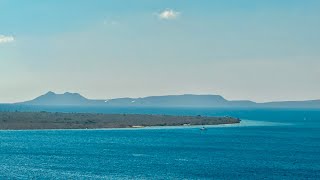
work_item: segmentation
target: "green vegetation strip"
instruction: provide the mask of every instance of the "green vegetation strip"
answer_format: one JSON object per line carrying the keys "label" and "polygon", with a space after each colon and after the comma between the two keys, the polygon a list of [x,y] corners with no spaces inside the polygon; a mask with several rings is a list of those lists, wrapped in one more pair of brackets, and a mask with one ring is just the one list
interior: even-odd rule
{"label": "green vegetation strip", "polygon": [[0,112],[0,129],[5,130],[47,129],[88,129],[111,128],[140,128],[150,126],[178,126],[201,125],[209,125],[230,124],[239,123],[240,119],[229,117],[214,117],[192,116],[182,116],[160,115],[131,114],[101,114],[79,113],[60,113],[38,112]]}

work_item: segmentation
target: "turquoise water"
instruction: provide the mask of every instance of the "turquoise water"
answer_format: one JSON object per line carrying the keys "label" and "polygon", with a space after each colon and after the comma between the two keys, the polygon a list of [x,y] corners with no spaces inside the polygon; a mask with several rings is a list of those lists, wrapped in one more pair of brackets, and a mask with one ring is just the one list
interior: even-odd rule
{"label": "turquoise water", "polygon": [[179,128],[116,129],[112,130],[58,130],[36,131],[0,131],[0,179],[28,179],[32,178],[47,179],[138,179],[320,179],[320,110],[284,110],[260,109],[256,110],[240,109],[235,110],[191,109],[124,109],[105,110],[106,113],[115,112],[173,114],[232,115],[245,119],[240,125],[234,125],[210,126],[206,132],[199,131],[199,127]]}

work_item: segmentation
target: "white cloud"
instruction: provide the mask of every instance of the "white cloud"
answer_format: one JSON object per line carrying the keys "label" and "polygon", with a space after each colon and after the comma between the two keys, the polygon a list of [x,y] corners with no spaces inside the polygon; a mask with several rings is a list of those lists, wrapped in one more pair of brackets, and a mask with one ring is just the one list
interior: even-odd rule
{"label": "white cloud", "polygon": [[9,43],[14,41],[15,40],[13,36],[10,36],[0,35],[0,43]]}
{"label": "white cloud", "polygon": [[105,25],[116,25],[120,24],[118,21],[114,20],[104,20],[103,23]]}
{"label": "white cloud", "polygon": [[180,12],[175,11],[171,9],[167,9],[163,11],[158,14],[158,16],[160,19],[169,20],[176,19],[178,16],[179,18]]}

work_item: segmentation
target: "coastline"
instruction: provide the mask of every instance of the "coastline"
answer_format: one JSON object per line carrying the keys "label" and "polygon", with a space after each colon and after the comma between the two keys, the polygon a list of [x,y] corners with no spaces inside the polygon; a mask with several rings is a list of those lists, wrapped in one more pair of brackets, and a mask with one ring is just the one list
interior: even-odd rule
{"label": "coastline", "polygon": [[230,128],[253,127],[274,126],[290,126],[294,124],[290,123],[273,122],[269,121],[260,121],[256,120],[240,119],[242,120],[238,123],[228,124],[209,125],[198,125],[182,126],[184,125],[176,126],[149,126],[138,128],[133,127],[121,128],[102,128],[82,129],[19,129],[21,130],[13,129],[0,129],[0,132],[4,132],[25,131],[119,131],[126,130],[133,131],[138,130],[136,131],[143,130],[160,130],[181,129],[199,129],[203,127],[204,126],[208,129],[219,128]]}
{"label": "coastline", "polygon": [[0,112],[0,130],[59,130],[57,129],[66,130],[107,129],[144,129],[158,127],[184,127],[225,125],[230,124],[238,124],[241,120],[236,118],[225,116],[227,117],[208,117],[197,115],[199,116],[183,116],[161,115],[133,114],[101,114],[79,113],[60,113],[38,112]]}
{"label": "coastline", "polygon": [[100,128],[80,129],[0,129],[0,132],[19,131],[100,131],[107,130],[105,131],[120,130],[149,130],[168,129],[199,129],[203,127],[210,128],[214,128],[233,127],[241,127],[240,123],[241,125],[242,119],[241,122],[237,123],[229,124],[207,125],[195,125],[185,126],[181,125],[175,126],[147,126],[139,128],[134,127],[116,128]]}

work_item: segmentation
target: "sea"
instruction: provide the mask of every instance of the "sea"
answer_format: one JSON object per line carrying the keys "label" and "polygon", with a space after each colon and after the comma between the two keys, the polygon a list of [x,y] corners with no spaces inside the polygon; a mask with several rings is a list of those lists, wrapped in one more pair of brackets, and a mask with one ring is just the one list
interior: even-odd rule
{"label": "sea", "polygon": [[289,179],[320,179],[320,109],[252,109],[248,108],[232,109],[190,108],[131,108],[65,107],[18,107],[10,105],[0,105],[0,111],[39,111],[62,112],[120,113],[186,115],[219,116],[230,116],[237,117],[242,120],[240,124],[230,125],[206,126],[206,131],[201,131],[199,126],[181,127],[157,127],[137,129],[108,129],[86,130],[22,130],[16,131],[6,130],[0,131],[0,179]]}

